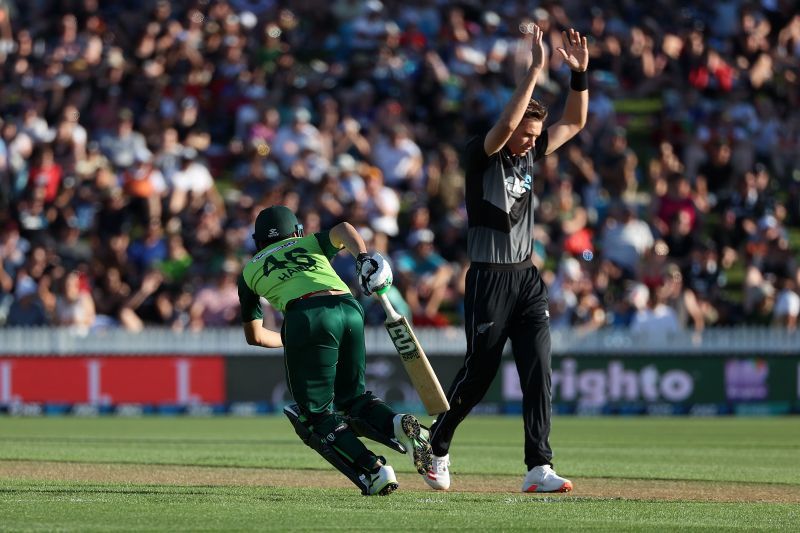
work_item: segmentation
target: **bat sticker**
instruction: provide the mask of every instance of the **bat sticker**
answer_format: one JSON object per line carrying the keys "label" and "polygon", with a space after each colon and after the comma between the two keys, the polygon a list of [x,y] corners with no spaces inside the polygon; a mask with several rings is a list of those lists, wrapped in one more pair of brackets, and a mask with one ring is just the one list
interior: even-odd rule
{"label": "bat sticker", "polygon": [[390,337],[399,353],[404,361],[408,361],[419,358],[418,349],[407,326],[402,322],[391,324],[387,324],[387,329]]}

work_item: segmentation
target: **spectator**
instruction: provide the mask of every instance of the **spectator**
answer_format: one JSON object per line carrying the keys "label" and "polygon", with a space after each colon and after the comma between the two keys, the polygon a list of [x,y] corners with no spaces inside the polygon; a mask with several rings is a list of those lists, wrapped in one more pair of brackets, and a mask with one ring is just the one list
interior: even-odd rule
{"label": "spectator", "polygon": [[272,146],[282,168],[287,169],[299,158],[303,150],[308,150],[317,153],[321,151],[321,140],[319,131],[314,125],[310,123],[311,113],[303,107],[299,107],[293,110],[291,124],[282,126],[278,129]]}
{"label": "spectator", "polygon": [[118,115],[118,124],[115,133],[104,135],[100,141],[100,146],[103,153],[117,169],[123,169],[132,165],[137,157],[146,158],[147,149],[144,137],[142,134],[134,130],[134,117],[133,112],[129,109],[125,108],[120,111]]}
{"label": "spectator", "polygon": [[633,300],[637,310],[633,317],[630,327],[632,333],[637,334],[651,342],[656,339],[667,340],[671,334],[679,333],[680,328],[675,311],[669,306],[665,304],[660,291],[656,291],[652,298],[648,288],[642,284],[637,284],[634,289]]}
{"label": "spectator", "polygon": [[95,304],[88,287],[85,275],[76,271],[70,271],[65,276],[62,281],[60,290],[57,297],[55,312],[55,324],[68,327],[77,333],[83,335],[87,334],[94,323],[96,317]]}
{"label": "spectator", "polygon": [[680,213],[685,213],[685,221],[690,231],[696,230],[697,210],[691,197],[691,186],[686,178],[682,174],[674,173],[668,176],[666,193],[655,200],[656,216],[653,221],[660,235],[665,237],[671,234],[671,228]]}
{"label": "spectator", "polygon": [[157,262],[164,261],[167,257],[167,246],[166,241],[163,236],[163,229],[159,219],[152,219],[146,227],[145,234],[142,238],[132,242],[128,248],[127,257],[135,266],[140,273],[150,269]]}
{"label": "spectator", "polygon": [[98,321],[113,326],[119,324],[125,329],[131,331],[142,331],[143,323],[128,302],[131,296],[131,288],[122,278],[121,272],[115,267],[104,269],[99,282],[92,291]]}
{"label": "spectator", "polygon": [[52,203],[57,196],[63,175],[63,171],[61,166],[55,162],[53,148],[49,145],[43,145],[33,159],[34,163],[30,170],[30,190],[39,189],[45,191],[42,198],[45,203]]}
{"label": "spectator", "polygon": [[166,184],[163,174],[152,163],[152,155],[149,151],[137,154],[133,165],[122,173],[123,188],[131,200],[129,205],[136,213],[140,222],[161,218],[162,199],[166,192]]}
{"label": "spectator", "polygon": [[565,328],[571,326],[572,318],[578,303],[578,294],[581,290],[580,285],[583,275],[580,263],[577,259],[568,256],[563,258],[559,265],[555,279],[549,284],[550,290],[550,319],[552,328]]}
{"label": "spectator", "polygon": [[353,21],[352,28],[353,35],[351,45],[355,51],[360,52],[368,53],[376,50],[380,41],[386,36],[388,30],[387,23],[382,14],[384,7],[383,3],[379,0],[368,0],[363,5],[363,12]]}
{"label": "spectator", "polygon": [[447,319],[439,312],[445,298],[448,286],[453,276],[453,269],[441,256],[434,251],[434,234],[429,228],[415,230],[408,238],[409,252],[400,254],[395,260],[396,270],[399,275],[398,283],[411,310],[414,323],[420,325],[442,325],[448,323]]}
{"label": "spectator", "polygon": [[[330,3],[156,1],[152,10],[135,9],[132,3],[100,2],[87,11],[76,2],[17,2],[4,21],[0,61],[6,66],[0,108],[0,227],[17,227],[13,254],[0,251],[0,301],[7,314],[20,278],[32,277],[44,310],[53,315],[62,278],[73,268],[80,269],[101,313],[124,327],[113,291],[138,293],[155,268],[165,277],[134,311],[141,323],[186,328],[198,287],[214,281],[219,264],[247,242],[252,213],[265,206],[290,201],[315,224],[346,215],[374,232],[373,246],[395,257],[412,254],[406,237],[416,229],[430,228],[437,233],[432,252],[463,266],[465,215],[461,145],[471,134],[494,122],[513,89],[526,37],[505,22],[518,18],[517,8],[493,1],[446,6],[431,2],[337,0]],[[687,27],[684,5],[671,0],[620,12],[612,1],[599,0],[583,18],[568,4],[543,3],[531,16],[543,26],[548,61],[537,83],[537,95],[553,109],[563,106],[564,94],[555,91],[565,74],[560,55],[553,52],[560,28],[573,26],[592,37],[591,99],[587,126],[560,159],[551,155],[531,173],[537,201],[534,260],[542,272],[575,256],[583,264],[583,278],[571,283],[570,323],[616,325],[626,314],[628,284],[643,283],[676,310],[680,325],[703,323],[693,267],[698,242],[715,241],[719,276],[731,279],[707,304],[722,324],[775,322],[794,301],[785,287],[800,254],[793,237],[800,223],[800,194],[795,174],[800,162],[799,20],[791,2],[727,3],[693,11]],[[632,242],[613,208],[620,201],[650,206],[650,216],[633,217],[640,229]],[[445,311],[460,309],[459,272],[454,272]],[[145,243],[151,218],[159,221],[155,259]],[[645,245],[648,224],[657,248]],[[685,274],[660,275],[677,265]],[[743,284],[728,272],[745,271]]]}
{"label": "spectator", "polygon": [[41,301],[38,296],[36,283],[31,277],[23,277],[18,280],[16,289],[13,295],[15,299],[10,308],[6,325],[10,327],[19,327],[42,326],[47,325],[48,319]]}
{"label": "spectator", "polygon": [[729,144],[721,139],[711,145],[710,154],[708,160],[705,164],[701,165],[698,171],[698,181],[704,185],[710,192],[718,196],[722,192],[726,191],[731,185],[733,177],[733,167],[731,161],[731,148]]}
{"label": "spectator", "polygon": [[787,329],[789,331],[796,331],[798,324],[798,317],[800,317],[800,294],[798,291],[798,282],[797,278],[800,277],[800,270],[794,278],[790,277],[783,278],[780,282],[781,289],[776,298],[775,306],[773,312],[773,325]]}
{"label": "spectator", "polygon": [[637,218],[636,207],[630,204],[622,204],[613,207],[605,225],[601,239],[604,256],[631,273],[635,273],[645,254],[654,244],[653,236],[648,224]]}
{"label": "spectator", "polygon": [[155,165],[161,172],[167,183],[173,184],[175,179],[175,175],[181,170],[182,158],[184,147],[180,144],[177,130],[174,128],[167,128],[162,135],[160,149],[156,155],[154,161]]}
{"label": "spectator", "polygon": [[207,201],[218,202],[213,178],[208,168],[199,160],[197,151],[193,148],[184,148],[181,153],[180,165],[178,170],[172,175],[171,190],[171,195],[169,199],[169,213],[177,214],[187,207],[196,208],[203,205]]}
{"label": "spectator", "polygon": [[155,263],[156,268],[161,272],[167,282],[176,285],[181,283],[186,278],[193,263],[193,258],[184,245],[183,239],[180,234],[175,233],[168,236],[167,241],[167,257],[163,260]]}
{"label": "spectator", "polygon": [[50,129],[46,120],[40,116],[36,103],[30,102],[25,105],[20,126],[19,127],[19,132],[26,135],[36,143],[44,144],[52,141],[54,137],[54,132]]}
{"label": "spectator", "polygon": [[610,135],[607,149],[600,153],[598,168],[602,186],[611,198],[630,198],[630,195],[636,192],[637,188],[636,168],[638,164],[638,159],[635,153],[628,145],[625,128],[615,127]]}
{"label": "spectator", "polygon": [[228,260],[224,263],[222,271],[216,275],[213,282],[199,291],[190,310],[190,328],[195,329],[201,329],[205,327],[220,327],[235,324],[239,318],[239,303],[236,279],[239,270],[236,262]]}
{"label": "spectator", "polygon": [[410,137],[406,126],[400,124],[393,126],[388,136],[380,139],[374,150],[374,158],[376,164],[383,174],[386,185],[395,189],[406,190],[419,189],[421,185],[422,156],[419,147]]}
{"label": "spectator", "polygon": [[353,118],[348,116],[342,120],[339,134],[334,137],[333,144],[333,152],[341,157],[343,155],[348,155],[351,157],[367,158],[371,153],[371,146],[369,140],[364,136],[359,122]]}
{"label": "spectator", "polygon": [[393,237],[400,233],[397,219],[400,209],[400,200],[398,194],[391,188],[384,185],[383,174],[377,167],[363,166],[361,174],[365,184],[365,198],[364,205],[368,222],[374,231]]}
{"label": "spectator", "polygon": [[591,241],[591,232],[587,226],[588,218],[586,210],[581,204],[580,196],[574,192],[572,181],[568,179],[560,179],[558,183],[557,189],[552,198],[544,201],[542,206],[541,213],[544,220],[551,221],[555,231],[551,234],[551,238],[565,253],[573,255],[581,255],[585,250],[593,251],[593,245]]}
{"label": "spectator", "polygon": [[696,311],[692,313],[696,330],[702,330],[708,325],[726,321],[719,316],[725,311],[720,298],[720,292],[726,283],[726,276],[721,272],[716,249],[712,243],[703,243],[696,246],[692,251],[690,259],[684,273],[686,284],[685,298],[691,309],[696,306]]}

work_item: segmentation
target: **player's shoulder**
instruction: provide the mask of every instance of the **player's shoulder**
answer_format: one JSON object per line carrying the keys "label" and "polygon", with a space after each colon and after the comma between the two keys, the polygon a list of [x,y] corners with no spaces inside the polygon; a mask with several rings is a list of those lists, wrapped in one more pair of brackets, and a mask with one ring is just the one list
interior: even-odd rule
{"label": "player's shoulder", "polygon": [[486,164],[487,161],[496,155],[489,156],[486,152],[484,147],[485,141],[488,131],[477,133],[468,138],[464,146],[463,151],[465,158],[465,162],[467,166],[476,165],[482,166]]}
{"label": "player's shoulder", "polygon": [[464,146],[464,150],[468,153],[476,150],[485,155],[485,151],[483,147],[485,139],[489,131],[485,132],[481,132],[474,134],[468,138]]}
{"label": "player's shoulder", "polygon": [[298,243],[301,238],[292,238],[272,243],[258,251],[248,263],[248,265],[261,263],[267,257],[286,249],[292,247]]}

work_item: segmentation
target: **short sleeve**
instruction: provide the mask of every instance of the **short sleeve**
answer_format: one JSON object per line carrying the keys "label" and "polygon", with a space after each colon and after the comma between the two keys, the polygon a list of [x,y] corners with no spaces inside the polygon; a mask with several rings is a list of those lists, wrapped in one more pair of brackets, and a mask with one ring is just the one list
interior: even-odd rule
{"label": "short sleeve", "polygon": [[465,149],[465,157],[468,174],[469,176],[471,170],[480,175],[488,163],[489,158],[485,151],[484,145],[486,134],[482,134],[471,137],[467,142]]}
{"label": "short sleeve", "polygon": [[330,241],[329,231],[325,231],[314,234],[316,238],[322,251],[328,259],[333,258],[340,250]]}
{"label": "short sleeve", "polygon": [[241,316],[242,322],[251,322],[255,320],[263,319],[263,313],[260,304],[260,297],[248,287],[242,272],[239,276],[237,281],[239,298],[241,310]]}
{"label": "short sleeve", "polygon": [[536,139],[535,144],[535,148],[534,161],[541,159],[545,154],[547,150],[549,143],[549,139],[548,130],[544,129],[541,135]]}

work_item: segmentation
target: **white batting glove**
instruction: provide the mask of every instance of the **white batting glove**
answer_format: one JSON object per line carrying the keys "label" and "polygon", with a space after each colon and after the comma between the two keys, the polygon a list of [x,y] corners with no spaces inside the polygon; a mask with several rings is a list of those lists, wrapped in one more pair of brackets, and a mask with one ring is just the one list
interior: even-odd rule
{"label": "white batting glove", "polygon": [[356,263],[357,274],[362,291],[368,296],[374,293],[381,293],[389,288],[393,282],[393,278],[391,268],[389,264],[382,255],[376,252],[374,255],[359,254]]}

